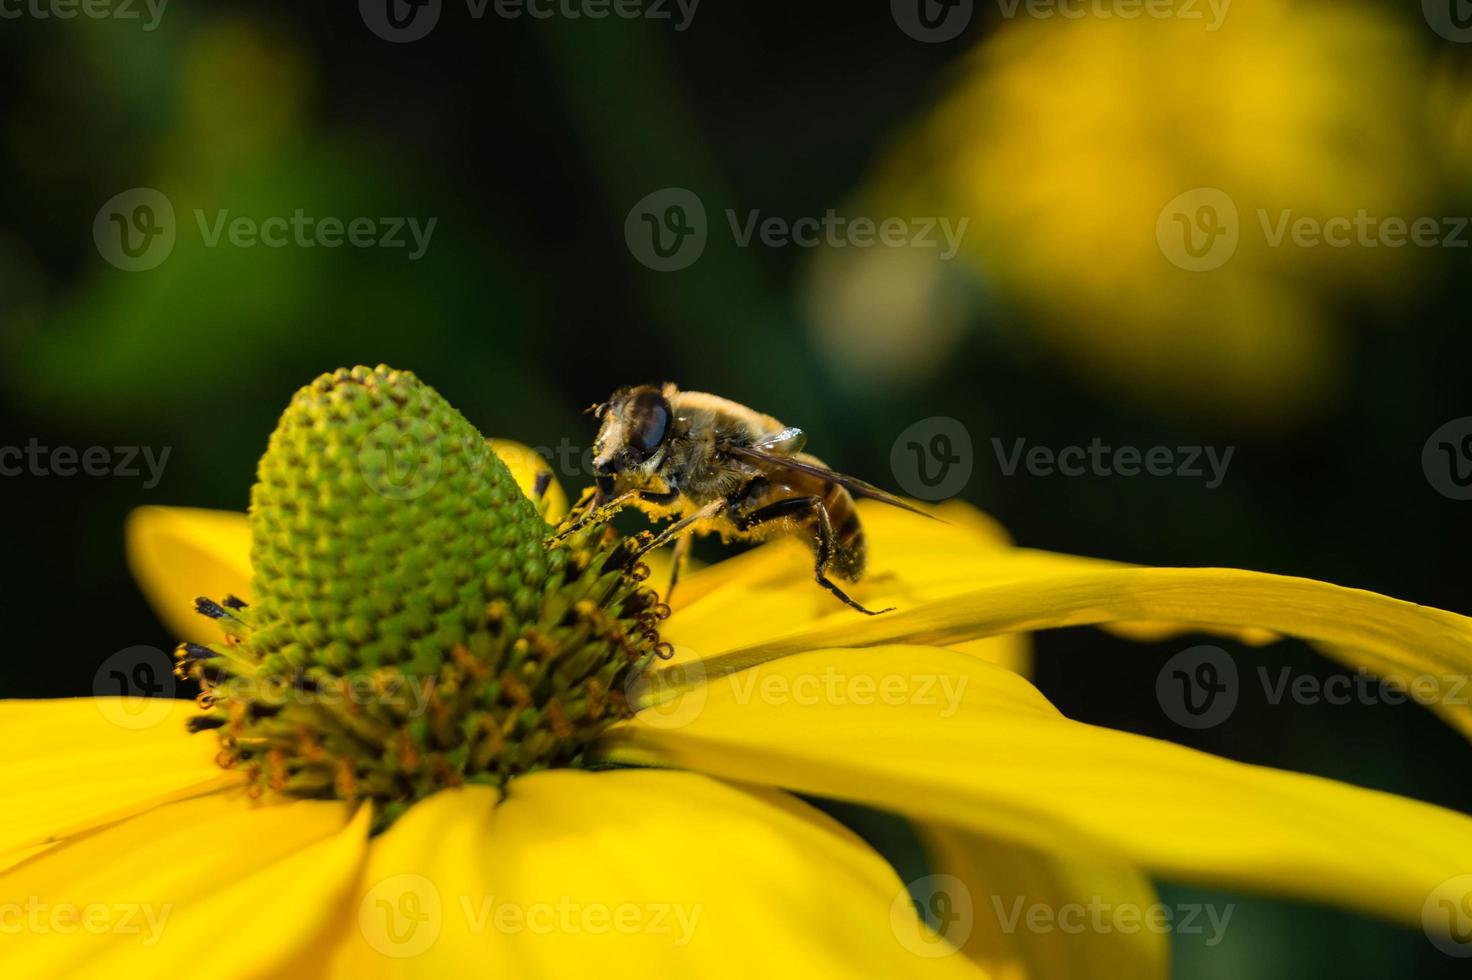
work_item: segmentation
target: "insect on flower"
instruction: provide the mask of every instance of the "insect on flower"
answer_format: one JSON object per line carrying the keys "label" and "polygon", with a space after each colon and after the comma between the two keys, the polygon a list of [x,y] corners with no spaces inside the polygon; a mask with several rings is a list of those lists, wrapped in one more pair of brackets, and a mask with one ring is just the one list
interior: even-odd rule
{"label": "insect on flower", "polygon": [[930,518],[894,495],[831,469],[803,450],[806,433],[736,402],[707,393],[683,391],[671,383],[622,388],[590,410],[601,423],[594,447],[595,486],[586,491],[557,535],[557,541],[592,523],[606,521],[625,506],[636,506],[654,519],[679,518],[640,544],[638,555],[674,541],[670,591],[674,589],[695,533],[715,533],[728,541],[758,541],[789,533],[801,538],[815,551],[814,580],[852,608],[871,616],[893,609],[869,610],[849,596],[828,574],[850,584],[862,578],[866,562],[865,537],[853,499],[866,497]]}

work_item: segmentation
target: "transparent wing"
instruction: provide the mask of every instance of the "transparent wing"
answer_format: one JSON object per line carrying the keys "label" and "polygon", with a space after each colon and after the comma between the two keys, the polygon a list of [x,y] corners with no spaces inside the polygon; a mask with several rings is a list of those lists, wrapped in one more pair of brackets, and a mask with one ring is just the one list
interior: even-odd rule
{"label": "transparent wing", "polygon": [[733,456],[759,462],[778,470],[784,469],[813,475],[841,485],[857,498],[872,499],[942,523],[947,522],[913,506],[898,497],[857,478],[837,472],[820,465],[765,451],[755,446],[728,444],[723,448]]}
{"label": "transparent wing", "polygon": [[751,448],[757,451],[787,456],[800,452],[806,443],[806,434],[798,427],[788,427],[778,431],[765,435],[753,442]]}

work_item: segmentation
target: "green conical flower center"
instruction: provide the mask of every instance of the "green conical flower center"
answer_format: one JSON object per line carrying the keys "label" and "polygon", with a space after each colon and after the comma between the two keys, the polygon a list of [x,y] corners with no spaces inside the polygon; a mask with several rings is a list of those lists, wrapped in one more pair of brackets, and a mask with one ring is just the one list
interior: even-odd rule
{"label": "green conical flower center", "polygon": [[251,498],[253,602],[199,600],[199,610],[220,622],[226,640],[208,647],[185,645],[179,650],[180,673],[200,680],[202,713],[191,727],[218,731],[221,764],[246,771],[255,786],[297,796],[374,801],[380,829],[414,801],[444,787],[470,783],[502,784],[516,775],[549,767],[579,765],[586,745],[629,710],[622,693],[661,649],[656,624],[668,612],[641,583],[649,570],[631,560],[632,548],[608,531],[589,531],[553,546],[551,530],[474,427],[414,375],[381,367],[326,374],[297,393],[270,439]]}

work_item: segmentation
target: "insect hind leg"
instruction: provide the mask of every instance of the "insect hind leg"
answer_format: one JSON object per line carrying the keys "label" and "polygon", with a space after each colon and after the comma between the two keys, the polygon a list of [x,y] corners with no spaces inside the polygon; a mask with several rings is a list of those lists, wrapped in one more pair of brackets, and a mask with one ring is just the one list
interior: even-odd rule
{"label": "insect hind leg", "polygon": [[828,511],[821,498],[817,496],[805,496],[784,499],[761,507],[736,519],[738,529],[744,531],[773,521],[810,515],[816,517],[817,527],[814,572],[815,581],[853,609],[871,616],[893,611],[895,607],[876,610],[869,609],[855,600],[827,576],[826,572],[833,558],[834,544],[834,533]]}

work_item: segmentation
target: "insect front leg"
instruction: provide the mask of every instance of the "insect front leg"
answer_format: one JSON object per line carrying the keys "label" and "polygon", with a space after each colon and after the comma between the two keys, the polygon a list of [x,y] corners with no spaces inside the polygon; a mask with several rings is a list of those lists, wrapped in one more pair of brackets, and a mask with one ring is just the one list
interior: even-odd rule
{"label": "insect front leg", "polygon": [[623,492],[600,504],[597,499],[599,494],[597,488],[590,488],[580,497],[577,505],[570,511],[569,516],[551,539],[553,543],[559,543],[575,533],[592,524],[605,522],[630,503],[639,495],[639,491],[633,490]]}
{"label": "insect front leg", "polygon": [[679,497],[678,492],[660,492],[634,489],[622,492],[603,503],[596,503],[596,497],[589,497],[597,491],[586,491],[579,501],[579,506],[584,506],[584,499],[589,498],[588,510],[574,517],[576,507],[569,515],[570,520],[565,522],[550,540],[555,544],[591,524],[606,522],[636,499],[662,506],[673,504]]}
{"label": "insect front leg", "polygon": [[745,531],[769,522],[812,516],[816,523],[816,539],[814,573],[815,581],[852,608],[870,616],[892,611],[895,607],[872,611],[856,601],[825,574],[833,556],[834,534],[829,514],[820,496],[803,496],[784,499],[761,507],[739,518],[736,523],[739,530]]}
{"label": "insect front leg", "polygon": [[707,520],[717,516],[729,505],[728,498],[721,497],[705,505],[698,510],[666,527],[641,546],[636,554],[636,558],[677,538],[700,521]]}

